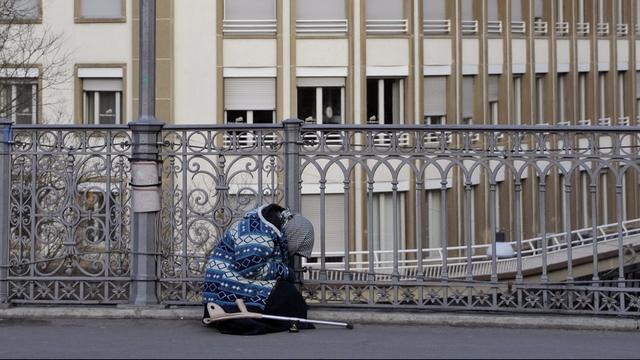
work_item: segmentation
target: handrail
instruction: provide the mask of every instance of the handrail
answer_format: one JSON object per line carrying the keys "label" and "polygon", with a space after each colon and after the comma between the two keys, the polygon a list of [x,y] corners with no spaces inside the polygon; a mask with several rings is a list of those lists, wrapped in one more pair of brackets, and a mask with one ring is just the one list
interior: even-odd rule
{"label": "handrail", "polygon": [[[592,243],[593,240],[591,236],[594,227],[587,227],[574,230],[569,234],[576,239],[570,242],[573,247]],[[523,249],[521,253],[522,257],[539,255],[542,251],[543,246],[536,246],[543,240],[542,236],[520,241]],[[566,249],[568,244],[564,241],[568,233],[548,233],[545,238],[554,244],[546,246],[548,254]],[[441,264],[443,256],[443,248],[422,248],[423,257],[422,261],[424,265]],[[393,256],[394,250],[373,250],[374,268],[379,270],[392,268],[384,265],[393,264],[394,260],[384,260],[383,255]],[[617,231],[618,222],[597,226],[598,242],[611,239],[619,234],[613,232],[607,232],[606,229]],[[472,251],[471,260],[484,261],[489,257],[486,253],[492,244],[476,244],[471,246]],[[631,233],[640,232],[640,218],[623,221],[621,226],[626,237]],[[447,261],[450,266],[462,264],[467,264],[467,254],[460,256],[448,256]],[[357,261],[348,261],[352,269],[368,269],[369,261]],[[448,254],[458,252],[465,252],[469,249],[465,246],[454,246],[446,248]],[[349,257],[369,256],[371,252],[367,250],[349,251]],[[417,263],[417,259],[400,259],[399,268],[412,267],[408,264]],[[338,251],[326,251],[324,257],[344,257],[344,252]],[[411,255],[416,256],[418,249],[400,249],[397,254]],[[324,262],[333,269],[344,266],[344,262]],[[304,261],[303,265],[315,269],[319,268],[320,263]],[[517,248],[518,242],[513,241],[505,243]],[[320,252],[312,252],[311,257],[320,257]],[[590,235],[584,238],[584,234]]]}

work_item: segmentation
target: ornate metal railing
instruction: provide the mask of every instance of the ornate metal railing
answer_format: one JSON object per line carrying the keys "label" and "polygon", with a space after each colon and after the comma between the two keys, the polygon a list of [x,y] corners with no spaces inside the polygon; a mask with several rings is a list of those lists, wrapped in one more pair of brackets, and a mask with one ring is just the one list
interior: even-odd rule
{"label": "ornate metal railing", "polygon": [[92,303],[110,303],[127,302],[129,297],[130,263],[130,175],[131,135],[126,127],[28,126],[16,126],[13,130],[10,171],[4,175],[10,177],[10,189],[1,189],[10,192],[10,230],[8,274],[9,298],[16,303],[54,303],[69,302]]}
{"label": "ornate metal railing", "polygon": [[[640,218],[640,159],[639,128],[632,126],[340,126],[312,125],[290,120],[278,125],[163,126],[151,131],[142,127],[4,126],[0,170],[10,175],[1,184],[10,184],[10,197],[0,197],[10,210],[0,210],[11,234],[0,243],[0,301],[18,303],[130,303],[138,284],[155,284],[156,293],[145,296],[162,304],[198,304],[200,289],[206,258],[224,230],[248,209],[273,201],[300,210],[314,222],[317,237],[313,256],[299,272],[303,294],[310,304],[326,306],[383,307],[639,315],[640,305],[638,276],[640,240],[635,220]],[[161,197],[160,206],[134,204],[137,192],[156,185],[154,178],[142,185],[137,164],[140,154],[157,154]],[[158,230],[149,247],[140,246],[140,214],[157,210]],[[139,131],[157,132],[157,136],[140,137]],[[512,252],[501,254],[506,243]]]}

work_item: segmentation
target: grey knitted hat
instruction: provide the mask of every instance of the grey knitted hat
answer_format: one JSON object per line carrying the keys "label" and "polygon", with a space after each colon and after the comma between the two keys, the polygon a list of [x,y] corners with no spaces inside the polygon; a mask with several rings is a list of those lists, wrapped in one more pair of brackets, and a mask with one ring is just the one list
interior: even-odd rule
{"label": "grey knitted hat", "polygon": [[313,248],[314,240],[314,231],[312,223],[307,219],[301,215],[296,213],[295,214],[286,210],[282,213],[283,219],[283,232],[287,241],[288,249],[290,255],[297,254],[307,258],[310,256]]}

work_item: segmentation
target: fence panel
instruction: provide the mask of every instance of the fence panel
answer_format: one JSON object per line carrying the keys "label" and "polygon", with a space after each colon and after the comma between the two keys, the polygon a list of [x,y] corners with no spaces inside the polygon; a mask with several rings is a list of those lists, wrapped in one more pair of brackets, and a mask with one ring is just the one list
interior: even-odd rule
{"label": "fence panel", "polygon": [[13,130],[13,142],[11,152],[10,223],[9,270],[8,277],[10,301],[16,303],[121,303],[128,301],[130,278],[130,190],[129,186],[131,139],[127,127],[15,126]]}

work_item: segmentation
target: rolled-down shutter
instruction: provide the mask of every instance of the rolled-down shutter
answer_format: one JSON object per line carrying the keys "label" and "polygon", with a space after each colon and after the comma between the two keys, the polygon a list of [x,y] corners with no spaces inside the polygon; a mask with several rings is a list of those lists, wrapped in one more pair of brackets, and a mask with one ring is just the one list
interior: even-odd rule
{"label": "rolled-down shutter", "polygon": [[84,92],[85,91],[122,91],[122,79],[111,79],[89,78],[85,78],[82,82]]}
{"label": "rolled-down shutter", "polygon": [[446,115],[446,76],[430,76],[424,78],[424,115],[431,116],[442,115]]}
{"label": "rolled-down shutter", "polygon": [[498,100],[498,92],[499,76],[489,76],[488,79],[488,92],[487,96],[488,98],[488,102],[497,102]]}
{"label": "rolled-down shutter", "polygon": [[[330,195],[325,195],[325,243],[327,252],[343,252],[345,239],[344,234],[344,194],[332,194]],[[315,238],[313,252],[319,252],[321,248],[321,230],[320,195],[302,195],[302,214],[311,221],[314,227]]]}
{"label": "rolled-down shutter", "polygon": [[474,76],[463,76],[462,89],[463,92],[462,97],[463,101],[462,108],[462,114],[464,118],[473,118],[474,100]]}
{"label": "rolled-down shutter", "polygon": [[276,88],[276,78],[228,78],[224,80],[225,106],[225,110],[274,110],[276,106],[276,98],[275,94]]}

